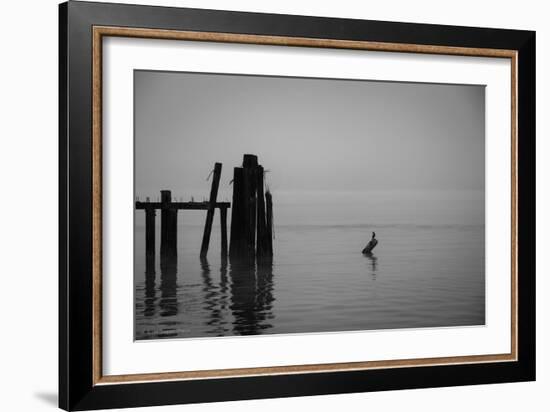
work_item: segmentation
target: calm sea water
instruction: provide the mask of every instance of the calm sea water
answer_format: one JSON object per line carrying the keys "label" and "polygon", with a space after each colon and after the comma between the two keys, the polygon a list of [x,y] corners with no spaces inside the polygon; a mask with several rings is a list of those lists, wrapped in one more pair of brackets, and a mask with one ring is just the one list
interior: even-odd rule
{"label": "calm sea water", "polygon": [[[233,264],[220,258],[220,243],[219,228],[215,224],[207,261],[198,259],[203,226],[181,224],[178,229],[178,261],[176,270],[162,273],[157,257],[156,275],[145,280],[145,234],[141,215],[136,217],[135,248],[135,339],[147,339],[364,330],[373,329],[433,327],[485,324],[484,225],[429,225],[407,224],[349,225],[288,225],[276,226],[273,263],[269,265],[253,265]],[[379,243],[371,257],[362,256],[361,251],[375,230]]]}

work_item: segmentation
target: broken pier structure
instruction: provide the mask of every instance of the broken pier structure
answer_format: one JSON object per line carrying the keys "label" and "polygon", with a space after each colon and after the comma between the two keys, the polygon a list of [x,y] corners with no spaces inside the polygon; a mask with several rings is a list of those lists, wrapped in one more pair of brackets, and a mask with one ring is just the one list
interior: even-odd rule
{"label": "broken pier structure", "polygon": [[272,198],[269,190],[264,194],[264,169],[258,162],[257,155],[244,154],[242,167],[234,167],[232,210],[229,257],[233,259],[271,259],[273,255],[272,239],[273,235],[273,213]]}
{"label": "broken pier structure", "polygon": [[208,251],[215,209],[220,209],[221,241],[221,251],[222,257],[227,257],[227,209],[231,207],[229,202],[217,202],[217,196],[222,167],[222,163],[215,163],[209,201],[199,202],[172,202],[170,190],[162,190],[160,202],[136,201],[136,209],[145,211],[146,265],[146,273],[155,273],[155,235],[156,211],[161,210],[161,232],[160,247],[161,264],[177,261],[177,230],[178,212],[184,210],[203,210],[207,212],[200,253],[201,258],[205,258]]}

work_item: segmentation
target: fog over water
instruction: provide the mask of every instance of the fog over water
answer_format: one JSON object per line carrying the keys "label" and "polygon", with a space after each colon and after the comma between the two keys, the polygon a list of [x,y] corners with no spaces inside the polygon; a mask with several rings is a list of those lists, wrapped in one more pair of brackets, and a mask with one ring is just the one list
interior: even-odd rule
{"label": "fog over water", "polygon": [[[457,223],[482,222],[484,196],[472,194],[484,190],[484,87],[476,86],[378,82],[140,71],[135,71],[135,192],[137,196],[157,196],[161,188],[171,189],[176,197],[201,199],[209,194],[209,183],[205,181],[215,161],[223,163],[219,199],[231,199],[232,168],[241,164],[243,152],[257,154],[262,165],[268,170],[266,181],[278,201],[280,222],[294,223],[293,212],[281,210],[282,204],[299,206],[315,200],[317,208],[327,208],[315,213],[332,221],[350,218],[346,210],[334,209],[333,204],[366,200],[371,208],[383,203],[385,208],[392,203],[392,192],[410,193],[410,202],[400,205],[400,215],[417,219],[422,209],[439,220],[452,219]],[[368,220],[368,210],[364,210],[360,221]],[[350,204],[350,214],[359,206]],[[433,202],[436,195],[442,203]]]}

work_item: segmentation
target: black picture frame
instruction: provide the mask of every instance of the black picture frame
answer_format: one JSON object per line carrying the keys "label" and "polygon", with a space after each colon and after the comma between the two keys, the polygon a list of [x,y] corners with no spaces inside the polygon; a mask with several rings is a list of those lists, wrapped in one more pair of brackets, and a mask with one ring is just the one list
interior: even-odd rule
{"label": "black picture frame", "polygon": [[[66,410],[84,410],[313,395],[525,381],[535,380],[535,86],[535,32],[526,31],[282,15],[70,1],[59,5],[59,406]],[[240,377],[99,385],[94,383],[93,318],[93,287],[92,264],[93,259],[92,104],[92,39],[94,26],[104,26],[310,38],[456,47],[512,50],[517,52],[517,184],[519,193],[517,207],[518,276],[517,281],[517,362],[491,362],[312,373],[301,373]]]}

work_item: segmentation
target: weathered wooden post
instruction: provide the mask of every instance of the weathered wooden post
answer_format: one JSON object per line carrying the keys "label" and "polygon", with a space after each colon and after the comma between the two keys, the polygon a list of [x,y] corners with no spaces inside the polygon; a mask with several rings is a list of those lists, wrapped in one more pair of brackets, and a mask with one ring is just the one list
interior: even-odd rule
{"label": "weathered wooden post", "polygon": [[234,167],[233,187],[232,208],[232,212],[230,234],[230,239],[229,254],[231,258],[241,258],[245,252],[244,235],[245,213],[244,202],[243,179],[243,168],[239,167]]}
{"label": "weathered wooden post", "polygon": [[254,258],[256,253],[256,224],[257,202],[257,178],[258,160],[256,155],[245,154],[243,158],[243,185],[245,213],[244,231],[246,250],[246,257],[250,258]]}
{"label": "weathered wooden post", "polygon": [[161,276],[160,289],[161,293],[160,298],[159,305],[161,312],[161,316],[173,316],[177,314],[176,292],[177,288],[177,210],[171,208],[171,191],[167,190],[161,190]]}
{"label": "weathered wooden post", "polygon": [[217,200],[217,196],[222,167],[222,163],[215,163],[213,178],[210,195],[209,203],[203,236],[201,247],[200,256],[202,258],[206,257],[209,245],[211,233],[213,219],[215,210],[215,205]]}
{"label": "weathered wooden post", "polygon": [[175,259],[177,258],[177,238],[178,216],[178,209],[170,209],[170,220],[169,243],[169,252],[174,264],[176,263]]}
{"label": "weathered wooden post", "polygon": [[272,196],[269,190],[265,193],[266,205],[266,232],[267,230],[266,239],[266,252],[268,256],[273,256],[273,215]]}
{"label": "weathered wooden post", "polygon": [[221,253],[222,259],[226,259],[227,257],[228,250],[227,243],[227,208],[225,207],[221,207],[220,210],[220,215],[221,237]]}
{"label": "weathered wooden post", "polygon": [[146,274],[155,274],[155,218],[156,214],[155,209],[149,207],[145,209],[146,219],[145,231],[146,251]]}
{"label": "weathered wooden post", "polygon": [[171,201],[171,192],[168,190],[161,190],[161,243],[160,247],[161,257],[167,254],[168,240],[168,236],[169,214],[168,205]]}
{"label": "weathered wooden post", "polygon": [[[245,154],[243,158],[243,167],[234,169],[231,233],[231,238],[229,256],[233,258],[245,258],[250,259],[268,257],[272,257],[272,209],[271,196],[269,192],[264,195],[264,169],[258,162],[257,156],[250,154]],[[266,209],[266,200],[269,200],[269,210]]]}
{"label": "weathered wooden post", "polygon": [[267,237],[266,217],[264,193],[264,171],[263,167],[259,165],[257,168],[257,231],[256,256],[260,259],[270,255],[269,254],[267,248],[268,246],[266,237]]}
{"label": "weathered wooden post", "polygon": [[166,263],[176,263],[173,261],[177,256],[177,210],[171,208],[171,192],[168,190],[161,190],[161,197],[162,206],[161,217],[161,264],[163,258]]}

